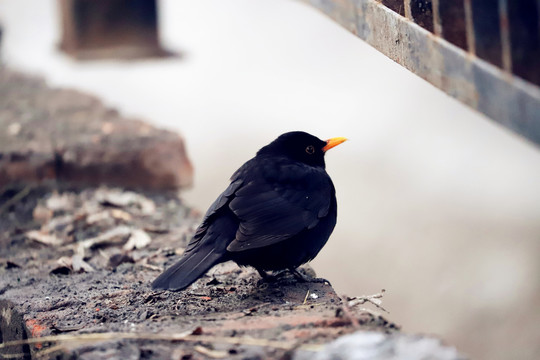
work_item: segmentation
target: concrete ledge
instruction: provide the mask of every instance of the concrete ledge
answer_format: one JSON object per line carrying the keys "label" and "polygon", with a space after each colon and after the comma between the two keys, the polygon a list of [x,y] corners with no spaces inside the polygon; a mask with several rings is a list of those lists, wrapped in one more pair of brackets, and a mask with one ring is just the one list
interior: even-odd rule
{"label": "concrete ledge", "polygon": [[[197,213],[186,207],[175,194],[147,194],[102,187],[80,191],[33,191],[25,197],[24,203],[14,207],[0,220],[0,357],[48,359],[259,359],[357,359],[360,353],[377,354],[382,359],[399,359],[386,356],[395,352],[412,354],[408,359],[462,360],[455,348],[441,345],[439,340],[423,336],[410,337],[401,334],[398,326],[387,319],[380,308],[359,299],[353,302],[336,294],[330,284],[315,282],[297,282],[291,275],[273,283],[260,282],[260,276],[251,268],[241,268],[230,262],[218,265],[182,292],[152,291],[149,285],[162,269],[178,259],[199,220]],[[345,335],[360,332],[356,337],[341,339]],[[29,218],[33,220],[21,222],[7,220]],[[308,266],[303,273],[315,275]]]}
{"label": "concrete ledge", "polygon": [[103,184],[146,189],[180,189],[191,185],[193,170],[185,150],[182,138],[176,133],[158,129],[138,120],[122,118],[114,109],[106,108],[99,99],[73,90],[48,88],[44,81],[0,68],[0,188],[15,185],[36,184],[53,181],[79,186],[98,185]]}

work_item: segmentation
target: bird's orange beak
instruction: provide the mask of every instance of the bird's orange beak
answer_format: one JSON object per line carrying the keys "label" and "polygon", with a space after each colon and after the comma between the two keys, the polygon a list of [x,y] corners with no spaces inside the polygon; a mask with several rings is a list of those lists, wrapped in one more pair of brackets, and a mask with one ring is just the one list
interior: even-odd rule
{"label": "bird's orange beak", "polygon": [[333,138],[326,140],[326,144],[323,148],[322,150],[325,152],[330,149],[346,141],[348,139],[344,137],[336,137],[334,138]]}

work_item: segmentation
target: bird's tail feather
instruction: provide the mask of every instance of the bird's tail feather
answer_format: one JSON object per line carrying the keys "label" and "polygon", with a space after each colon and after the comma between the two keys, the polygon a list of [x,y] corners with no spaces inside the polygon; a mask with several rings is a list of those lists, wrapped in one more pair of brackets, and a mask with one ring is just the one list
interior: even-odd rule
{"label": "bird's tail feather", "polygon": [[185,254],[183,258],[165,271],[153,281],[152,286],[153,289],[173,290],[174,291],[181,290],[187,287],[195,281],[214,265],[222,260],[223,255],[213,249],[208,252],[194,251],[189,254]]}

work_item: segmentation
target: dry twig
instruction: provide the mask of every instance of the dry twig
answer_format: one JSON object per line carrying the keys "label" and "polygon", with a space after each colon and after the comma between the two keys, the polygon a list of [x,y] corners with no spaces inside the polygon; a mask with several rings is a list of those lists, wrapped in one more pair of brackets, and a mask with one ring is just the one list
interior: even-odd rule
{"label": "dry twig", "polygon": [[346,299],[345,300],[345,296],[341,295],[340,297],[342,301],[341,304],[341,310],[342,310],[345,317],[350,321],[352,326],[357,329],[361,327],[358,320],[351,311],[348,303]]}
{"label": "dry twig", "polygon": [[310,293],[310,291],[308,288],[306,295],[302,304],[303,305],[305,305],[307,301],[308,297]]}
{"label": "dry twig", "polygon": [[378,308],[387,313],[390,313],[383,307],[382,306],[382,300],[379,300],[383,297],[386,290],[382,288],[381,292],[371,295],[357,297],[347,298],[349,307],[354,307],[365,303],[368,302],[374,305]]}
{"label": "dry twig", "polygon": [[1,207],[0,205],[0,214],[1,214],[14,204],[20,201],[30,193],[31,187],[27,186],[20,191],[11,198],[6,201]]}
{"label": "dry twig", "polygon": [[[0,344],[0,349],[12,346],[51,342],[59,343],[76,342],[84,342],[89,343],[102,341],[135,339],[140,340],[173,341],[215,343],[267,347],[284,350],[298,349],[315,352],[321,350],[324,344],[303,344],[299,345],[294,342],[278,341],[245,337],[228,337],[204,335],[192,335],[193,331],[186,331],[188,332],[167,334],[155,333],[128,333],[114,332],[102,333],[80,334],[70,334],[49,336],[4,342]],[[11,355],[3,355],[8,357]],[[57,350],[55,345],[54,350]]]}

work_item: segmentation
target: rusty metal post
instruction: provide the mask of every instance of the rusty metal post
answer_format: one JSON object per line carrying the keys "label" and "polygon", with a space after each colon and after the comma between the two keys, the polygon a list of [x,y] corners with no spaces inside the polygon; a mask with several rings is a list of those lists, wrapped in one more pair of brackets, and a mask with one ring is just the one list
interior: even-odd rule
{"label": "rusty metal post", "polygon": [[167,52],[162,49],[159,42],[157,5],[156,0],[59,0],[61,13],[62,33],[60,48],[68,54],[80,59],[105,58],[135,58],[167,55]]}

